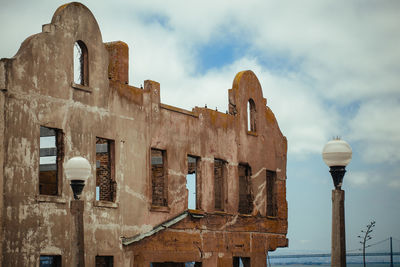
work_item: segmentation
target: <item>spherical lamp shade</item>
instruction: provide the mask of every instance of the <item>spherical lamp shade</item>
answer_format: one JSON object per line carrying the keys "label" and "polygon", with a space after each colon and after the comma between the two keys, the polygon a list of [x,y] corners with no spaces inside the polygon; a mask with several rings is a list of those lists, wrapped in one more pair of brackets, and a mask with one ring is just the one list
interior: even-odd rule
{"label": "spherical lamp shade", "polygon": [[346,141],[338,139],[336,139],[328,142],[324,147],[322,152],[322,156],[324,161],[329,167],[338,166],[347,166],[350,162],[352,158],[352,150],[350,146]]}
{"label": "spherical lamp shade", "polygon": [[81,180],[86,181],[88,178],[91,172],[91,168],[90,164],[87,159],[86,159],[82,157],[73,157],[67,161],[64,167],[67,179],[70,180]]}
{"label": "spherical lamp shade", "polygon": [[70,180],[70,185],[74,194],[74,198],[75,200],[79,200],[85,185],[85,182],[88,178],[91,172],[91,167],[89,161],[82,157],[73,157],[67,161],[64,167],[67,179]]}

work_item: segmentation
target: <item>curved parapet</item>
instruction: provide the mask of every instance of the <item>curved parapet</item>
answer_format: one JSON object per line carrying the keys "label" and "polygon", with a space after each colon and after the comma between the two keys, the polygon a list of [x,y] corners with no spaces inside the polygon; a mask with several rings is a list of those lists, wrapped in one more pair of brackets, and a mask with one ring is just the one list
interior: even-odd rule
{"label": "curved parapet", "polygon": [[55,11],[51,21],[51,25],[61,28],[69,34],[66,35],[74,40],[81,40],[86,43],[96,43],[100,42],[102,45],[102,38],[99,26],[94,16],[90,10],[84,5],[80,3],[76,2],[72,2],[61,6]]}
{"label": "curved parapet", "polygon": [[237,74],[236,75],[233,82],[232,88],[229,92],[229,112],[233,115],[245,115],[248,101],[251,99],[255,102],[256,107],[259,106],[266,106],[266,100],[262,94],[262,89],[257,77],[252,71],[248,70],[246,71],[242,71]]}
{"label": "curved parapet", "polygon": [[[229,113],[238,117],[241,122],[241,129],[248,128],[246,132],[252,132],[256,133],[259,132],[257,129],[261,130],[267,125],[275,125],[280,132],[276,118],[272,111],[267,105],[267,100],[263,96],[262,88],[256,75],[250,70],[238,72],[234,79],[232,87],[229,91]],[[247,121],[250,119],[254,120],[251,122]],[[248,114],[249,111],[253,114]]]}
{"label": "curved parapet", "polygon": [[[28,37],[22,44],[16,55],[12,59],[7,74],[10,82],[6,88],[11,91],[17,91],[34,92],[64,98],[70,98],[71,89],[77,89],[72,91],[75,100],[92,105],[106,106],[103,94],[108,96],[108,52],[102,41],[102,36],[97,22],[91,11],[83,4],[73,2],[59,7],[55,12],[50,23],[42,26],[42,32]],[[81,54],[75,52],[77,46],[79,46]],[[77,76],[81,76],[78,83]],[[78,54],[80,60],[76,59]]]}

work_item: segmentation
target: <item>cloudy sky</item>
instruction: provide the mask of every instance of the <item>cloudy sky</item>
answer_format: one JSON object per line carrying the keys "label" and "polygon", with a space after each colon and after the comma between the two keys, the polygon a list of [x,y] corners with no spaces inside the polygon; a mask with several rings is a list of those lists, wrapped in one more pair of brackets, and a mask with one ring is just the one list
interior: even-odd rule
{"label": "cloudy sky", "polygon": [[[314,0],[292,1],[232,0],[228,1],[155,1],[115,0],[110,1],[82,1],[94,14],[100,26],[104,42],[122,40],[130,46],[130,84],[140,86],[146,78],[161,82],[161,102],[187,109],[206,104],[223,112],[228,109],[228,91],[237,72],[249,69],[256,74],[263,88],[263,93],[289,143],[287,193],[289,208],[289,238],[290,250],[330,250],[331,212],[331,192],[333,185],[328,169],[321,159],[321,149],[334,136],[341,136],[353,147],[353,159],[347,169],[343,188],[346,192],[346,229],[348,250],[359,248],[357,234],[372,220],[376,220],[373,241],[379,241],[390,236],[400,239],[400,152],[400,106],[400,1],[379,0],[327,1]],[[0,1],[0,57],[13,57],[24,39],[33,34],[41,31],[41,25],[49,23],[56,8],[66,2],[50,0],[28,1]]]}

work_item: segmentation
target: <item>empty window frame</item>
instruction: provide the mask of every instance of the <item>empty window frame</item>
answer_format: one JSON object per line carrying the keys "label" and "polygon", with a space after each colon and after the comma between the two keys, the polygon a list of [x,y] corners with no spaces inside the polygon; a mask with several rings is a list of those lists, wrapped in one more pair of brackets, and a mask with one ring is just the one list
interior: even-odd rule
{"label": "empty window frame", "polygon": [[167,177],[166,173],[167,169],[166,160],[166,151],[152,148],[151,151],[151,165],[152,199],[152,206],[168,206],[167,193],[168,195],[167,188]]}
{"label": "empty window frame", "polygon": [[247,126],[248,131],[255,132],[256,132],[256,108],[255,103],[253,99],[249,99],[247,107]]}
{"label": "empty window frame", "polygon": [[114,202],[116,198],[116,193],[115,170],[115,157],[114,150],[115,144],[114,140],[104,139],[105,138],[96,137],[96,200]]}
{"label": "empty window frame", "polygon": [[251,169],[249,165],[245,164],[239,164],[238,166],[239,182],[239,207],[238,209],[239,213],[244,214],[249,214],[252,212],[253,208],[253,200],[251,184]]}
{"label": "empty window frame", "polygon": [[40,261],[39,266],[42,267],[61,267],[61,256],[59,255],[40,255]]}
{"label": "empty window frame", "polygon": [[277,216],[277,210],[276,181],[276,172],[272,171],[267,171],[266,178],[266,201],[267,199],[266,208],[267,206],[266,215],[269,216],[273,217]]}
{"label": "empty window frame", "polygon": [[61,130],[57,129],[40,126],[40,150],[39,173],[39,194],[46,195],[58,195],[61,187],[59,184],[62,179],[62,163],[64,154],[63,149],[63,134]]}
{"label": "empty window frame", "polygon": [[113,256],[96,256],[95,259],[95,267],[113,267],[114,260]]}
{"label": "empty window frame", "polygon": [[233,257],[233,267],[249,267],[251,266],[250,261],[250,257]]}
{"label": "empty window frame", "polygon": [[197,204],[198,202],[198,189],[197,191],[198,183],[198,157],[188,156],[187,158],[188,170],[186,178],[186,187],[188,191],[188,209],[197,209],[199,208]]}
{"label": "empty window frame", "polygon": [[224,211],[225,187],[226,165],[226,161],[219,159],[215,159],[214,162],[214,209],[220,211]]}
{"label": "empty window frame", "polygon": [[74,81],[77,85],[78,84],[85,86],[88,86],[89,73],[88,58],[88,50],[84,42],[80,40],[79,40],[75,42],[74,47]]}

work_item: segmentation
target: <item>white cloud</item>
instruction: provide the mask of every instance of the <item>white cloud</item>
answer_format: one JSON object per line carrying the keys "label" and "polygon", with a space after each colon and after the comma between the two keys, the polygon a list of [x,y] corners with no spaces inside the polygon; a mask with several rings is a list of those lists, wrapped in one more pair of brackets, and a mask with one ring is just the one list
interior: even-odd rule
{"label": "white cloud", "polygon": [[361,105],[355,117],[349,121],[350,129],[350,138],[365,145],[360,146],[363,153],[362,156],[368,162],[376,163],[385,162],[396,162],[400,161],[400,155],[398,151],[400,147],[400,124],[397,122],[400,117],[400,99],[379,98],[381,99],[375,99],[361,103]]}
{"label": "white cloud", "polygon": [[[319,153],[325,142],[334,135],[349,136],[350,140],[359,142],[364,152],[364,159],[370,161],[377,157],[379,161],[400,161],[396,149],[400,143],[398,139],[399,128],[394,122],[400,113],[395,101],[399,91],[400,35],[393,33],[400,32],[399,1],[386,1],[378,5],[373,1],[362,2],[358,1],[346,2],[309,0],[297,3],[290,1],[264,1],[250,0],[244,4],[239,1],[204,1],[200,2],[162,1],[115,1],[112,5],[83,1],[94,14],[98,21],[105,41],[123,40],[130,46],[130,83],[139,87],[147,78],[161,82],[161,94],[163,102],[188,109],[206,104],[211,108],[217,107],[223,112],[228,108],[227,92],[237,71],[252,69],[259,78],[269,105],[275,113],[284,135],[288,137],[290,154],[301,155],[312,153]],[[3,45],[0,51],[1,56],[11,56],[8,51],[15,51],[24,38],[39,31],[41,24],[50,22],[52,14],[61,3],[49,1],[31,4],[19,2],[8,3],[0,12],[2,26]],[[197,73],[198,61],[197,48],[214,40],[237,41],[242,40],[246,45],[238,58],[231,63],[218,69],[211,69],[202,74]],[[344,114],[340,111],[355,102],[359,103],[360,108],[356,114]],[[271,62],[263,62],[272,56],[276,56],[281,68],[277,71]]]}
{"label": "white cloud", "polygon": [[395,188],[396,189],[400,189],[400,178],[398,178],[398,179],[390,181],[389,183],[389,187]]}
{"label": "white cloud", "polygon": [[363,172],[352,171],[347,174],[346,175],[346,183],[347,181],[354,186],[366,186],[370,184],[371,182],[371,174],[370,174]]}

